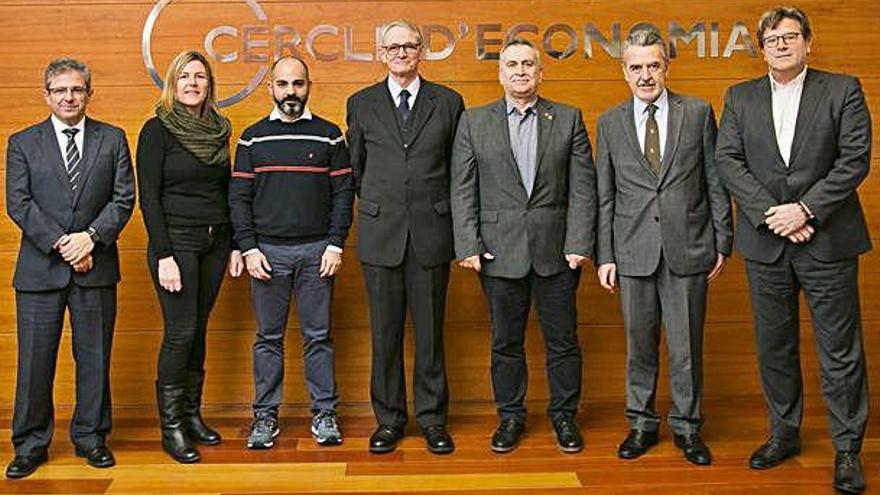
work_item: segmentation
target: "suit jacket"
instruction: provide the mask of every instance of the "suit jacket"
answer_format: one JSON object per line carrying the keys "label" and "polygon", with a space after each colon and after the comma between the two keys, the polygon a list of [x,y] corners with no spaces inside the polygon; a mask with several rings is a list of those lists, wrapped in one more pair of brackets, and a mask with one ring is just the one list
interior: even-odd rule
{"label": "suit jacket", "polygon": [[733,86],[727,91],[716,151],[716,162],[726,186],[736,201],[738,230],[736,248],[748,259],[770,264],[780,257],[787,240],[768,230],[763,213],[772,206],[801,201],[813,212],[816,231],[809,243],[796,247],[823,261],[834,261],[858,255],[872,248],[856,189],[869,171],[871,152],[871,122],[859,81],[853,77],[808,69],[804,82],[789,163],[787,168],[776,144],[772,110],[772,98],[769,77],[765,76]]}
{"label": "suit jacket", "polygon": [[[116,238],[131,216],[134,200],[134,186],[129,149],[124,132],[118,128],[86,117],[79,185],[75,193],[70,188],[63,159],[52,123],[49,119],[14,134],[9,138],[7,151],[6,200],[7,213],[23,231],[13,283],[17,291],[42,291],[64,288],[72,281],[78,285],[86,287],[114,285],[120,280]],[[90,227],[96,228],[100,238],[93,251],[93,269],[78,275],[52,246],[63,234],[84,231]]]}
{"label": "suit jacket", "polygon": [[702,100],[681,96],[668,91],[669,107],[665,150],[658,177],[652,170],[639,145],[634,119],[634,103],[632,98],[603,113],[598,120],[597,155],[599,215],[598,230],[598,263],[617,263],[618,274],[628,276],[648,276],[656,270],[662,254],[671,271],[679,275],[692,275],[710,270],[719,253],[730,256],[733,239],[730,198],[722,185],[714,163],[716,124],[713,108]]}
{"label": "suit jacket", "polygon": [[590,145],[580,111],[576,108],[539,98],[537,103],[538,131],[536,174],[531,196],[527,196],[512,150],[508,128],[506,99],[502,99],[488,105],[467,110],[459,123],[453,151],[452,178],[452,205],[456,254],[459,260],[489,251],[496,259],[483,264],[483,273],[493,277],[518,278],[526,276],[532,268],[540,276],[549,276],[569,269],[564,254],[593,256],[596,207],[594,170]]}
{"label": "suit jacket", "polygon": [[449,162],[455,129],[464,106],[461,95],[450,89],[423,79],[407,126],[403,125],[385,80],[355,93],[347,101],[347,139],[358,195],[358,231],[357,253],[362,262],[380,266],[393,267],[402,263],[406,249],[408,235],[411,240],[418,264],[427,267],[448,263],[454,256],[449,201]]}

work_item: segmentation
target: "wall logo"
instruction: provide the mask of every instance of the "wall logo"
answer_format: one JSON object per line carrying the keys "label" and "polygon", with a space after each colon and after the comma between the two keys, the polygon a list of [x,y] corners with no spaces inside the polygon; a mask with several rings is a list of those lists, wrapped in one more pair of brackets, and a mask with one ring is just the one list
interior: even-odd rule
{"label": "wall logo", "polygon": [[[257,0],[243,0],[254,20],[238,25],[220,25],[205,33],[202,45],[207,56],[218,64],[244,63],[246,67],[255,67],[246,85],[231,96],[217,102],[222,107],[230,106],[243,100],[258,87],[268,71],[270,62],[289,53],[323,62],[372,62],[378,60],[383,25],[370,26],[357,34],[353,25],[316,24],[307,30],[288,24],[271,24],[267,15]],[[451,56],[463,39],[473,44],[475,59],[481,61],[497,60],[504,41],[517,36],[529,38],[548,57],[559,60],[580,58],[588,62],[594,58],[594,44],[611,59],[621,59],[624,31],[620,22],[614,22],[604,31],[591,22],[577,26],[562,22],[553,23],[545,27],[530,23],[518,23],[507,26],[500,23],[469,23],[461,20],[457,25],[427,24],[421,26],[427,47],[426,60],[443,60]],[[735,53],[742,52],[752,58],[759,56],[746,24],[736,20],[730,26],[726,44],[720,43],[726,30],[721,22],[696,21],[691,27],[669,20],[666,31],[670,57],[677,57],[684,49],[695,48],[696,57],[702,59],[732,58]],[[158,0],[146,19],[142,35],[142,53],[146,69],[156,85],[161,89],[164,84],[155,66],[152,53],[152,36],[160,17],[172,0]],[[360,40],[369,39],[373,49],[359,52],[355,50],[356,33]]]}

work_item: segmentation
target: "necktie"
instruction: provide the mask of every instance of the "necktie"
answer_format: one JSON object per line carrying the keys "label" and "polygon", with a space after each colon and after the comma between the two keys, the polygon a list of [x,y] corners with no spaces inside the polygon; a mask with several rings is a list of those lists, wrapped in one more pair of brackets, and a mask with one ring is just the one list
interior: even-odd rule
{"label": "necktie", "polygon": [[80,174],[80,168],[81,156],[75,141],[75,136],[80,130],[76,128],[69,128],[62,131],[67,137],[65,165],[69,183],[72,190],[76,191]]}
{"label": "necktie", "polygon": [[655,175],[659,176],[661,167],[660,146],[659,130],[655,115],[658,107],[652,103],[647,106],[648,116],[646,126],[644,149],[644,154],[652,169]]}
{"label": "necktie", "polygon": [[403,122],[406,123],[411,114],[411,109],[409,105],[409,98],[411,94],[408,90],[404,89],[399,93],[399,98],[398,111]]}

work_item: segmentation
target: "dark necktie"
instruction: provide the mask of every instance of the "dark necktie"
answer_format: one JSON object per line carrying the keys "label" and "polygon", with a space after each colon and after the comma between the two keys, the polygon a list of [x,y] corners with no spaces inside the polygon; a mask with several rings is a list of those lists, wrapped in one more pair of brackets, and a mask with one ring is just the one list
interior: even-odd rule
{"label": "dark necktie", "polygon": [[655,115],[658,107],[652,103],[647,106],[648,116],[646,124],[644,150],[644,154],[652,169],[655,175],[659,176],[661,166],[659,130]]}
{"label": "dark necktie", "polygon": [[80,130],[76,128],[69,128],[62,131],[67,137],[66,149],[65,166],[69,184],[72,190],[76,191],[80,174],[80,168],[81,156],[76,144],[75,137]]}
{"label": "dark necktie", "polygon": [[404,89],[399,93],[399,98],[398,111],[403,122],[406,123],[411,114],[411,109],[409,105],[409,98],[411,94],[408,90]]}

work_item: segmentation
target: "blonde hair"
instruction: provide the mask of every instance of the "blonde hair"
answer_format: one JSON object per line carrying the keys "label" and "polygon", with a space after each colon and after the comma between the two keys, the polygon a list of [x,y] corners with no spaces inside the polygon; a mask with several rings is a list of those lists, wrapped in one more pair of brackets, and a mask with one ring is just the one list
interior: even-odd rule
{"label": "blonde hair", "polygon": [[211,66],[206,57],[201,53],[197,51],[183,51],[176,56],[169,65],[166,74],[162,91],[156,106],[166,112],[172,112],[174,104],[176,100],[176,85],[180,75],[188,63],[195,61],[199,61],[204,65],[208,81],[208,86],[207,95],[202,107],[200,116],[203,117],[211,110],[218,111],[218,107],[216,101],[215,80]]}

